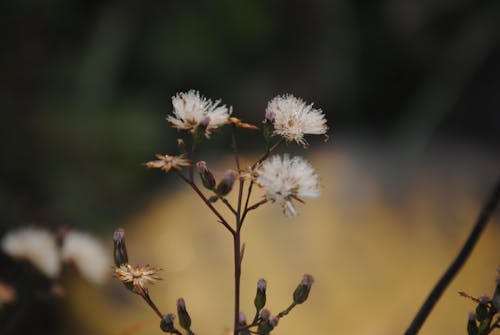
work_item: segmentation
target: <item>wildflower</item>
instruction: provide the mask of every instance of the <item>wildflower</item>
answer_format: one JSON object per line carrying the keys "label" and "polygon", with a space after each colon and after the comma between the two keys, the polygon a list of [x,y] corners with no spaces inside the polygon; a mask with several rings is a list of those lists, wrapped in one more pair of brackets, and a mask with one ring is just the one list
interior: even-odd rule
{"label": "wildflower", "polygon": [[106,251],[99,241],[90,235],[85,233],[74,231],[70,231],[64,238],[61,250],[61,257],[63,261],[74,264],[81,275],[91,282],[98,284],[102,284],[107,277],[109,269],[108,259]]}
{"label": "wildflower", "polygon": [[297,213],[292,203],[292,199],[302,202],[302,198],[314,198],[320,195],[318,177],[313,168],[307,161],[300,157],[295,157],[291,159],[285,154],[282,158],[277,155],[272,157],[264,162],[256,171],[257,175],[256,180],[257,184],[266,189],[266,196],[267,200],[278,202],[283,208],[285,216],[289,217],[296,216]]}
{"label": "wildflower", "polygon": [[222,126],[227,123],[230,113],[225,105],[219,106],[220,100],[214,102],[200,95],[199,91],[191,90],[186,93],[178,93],[176,96],[172,97],[172,103],[174,108],[173,113],[174,114],[167,117],[167,121],[171,123],[173,127],[182,130],[188,130],[194,133],[200,125],[203,129],[203,132],[206,138],[209,138],[211,133],[217,128]]}
{"label": "wildflower", "polygon": [[35,268],[45,275],[50,278],[55,278],[59,275],[61,267],[58,247],[54,235],[48,231],[44,229],[32,227],[27,227],[10,232],[3,237],[0,243],[3,251],[8,255],[16,259],[22,259],[27,261],[32,264]]}
{"label": "wildflower", "polygon": [[166,172],[170,171],[173,168],[179,170],[181,170],[183,166],[189,166],[193,164],[189,159],[185,159],[186,155],[184,154],[178,156],[174,156],[157,154],[154,156],[159,160],[150,161],[145,163],[144,165],[149,168],[158,168]]}
{"label": "wildflower", "polygon": [[321,135],[326,133],[328,129],[325,117],[321,109],[312,108],[313,104],[308,105],[301,99],[297,98],[292,95],[284,95],[273,98],[268,104],[265,116],[267,122],[271,123],[274,127],[274,134],[282,136],[288,141],[293,141],[306,147],[307,143],[304,138],[304,134],[312,134]]}
{"label": "wildflower", "polygon": [[160,270],[153,267],[149,265],[132,267],[130,264],[125,264],[114,269],[115,277],[120,281],[127,285],[135,293],[140,294],[147,293],[147,285],[152,284],[156,281],[162,279],[157,275]]}

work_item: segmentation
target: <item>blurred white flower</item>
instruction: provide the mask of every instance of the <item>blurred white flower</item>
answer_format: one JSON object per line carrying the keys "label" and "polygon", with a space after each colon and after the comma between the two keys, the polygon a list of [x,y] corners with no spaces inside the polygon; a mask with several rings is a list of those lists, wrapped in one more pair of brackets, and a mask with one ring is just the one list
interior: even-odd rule
{"label": "blurred white flower", "polygon": [[65,235],[61,251],[61,257],[63,261],[75,265],[82,277],[96,284],[102,284],[107,278],[109,273],[109,269],[111,265],[109,261],[108,253],[104,248],[100,242],[90,235],[86,233],[75,231],[70,231]]}
{"label": "blurred white flower", "polygon": [[293,141],[303,145],[308,145],[304,138],[304,134],[314,134],[318,135],[325,134],[328,129],[325,117],[321,109],[312,108],[313,104],[308,105],[301,99],[297,98],[292,95],[284,95],[273,98],[268,104],[266,111],[266,119],[274,125],[274,133],[283,137],[288,141]]}
{"label": "blurred white flower", "polygon": [[0,243],[2,249],[5,253],[13,258],[19,259],[23,259],[29,262],[43,274],[50,278],[54,278],[59,275],[61,267],[59,252],[54,234],[44,229],[32,227],[25,227],[8,233],[3,237]]}
{"label": "blurred white flower", "polygon": [[314,198],[320,196],[319,184],[318,177],[313,167],[305,160],[298,156],[291,159],[286,154],[282,157],[276,155],[265,161],[262,164],[256,171],[256,183],[265,189],[267,200],[279,203],[283,208],[285,216],[290,217],[298,215],[292,202],[292,198],[302,202],[302,198]]}
{"label": "blurred white flower", "polygon": [[219,106],[220,100],[214,102],[200,95],[199,91],[191,90],[186,93],[178,93],[176,96],[172,97],[173,111],[173,116],[169,115],[167,119],[175,128],[183,130],[189,130],[193,132],[199,127],[204,128],[204,135],[208,138],[213,130],[228,123],[230,113],[225,105]]}

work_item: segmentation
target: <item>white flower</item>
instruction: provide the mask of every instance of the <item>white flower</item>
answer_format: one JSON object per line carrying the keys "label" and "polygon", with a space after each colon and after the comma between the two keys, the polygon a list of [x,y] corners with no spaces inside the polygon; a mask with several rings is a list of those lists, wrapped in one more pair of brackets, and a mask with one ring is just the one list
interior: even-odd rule
{"label": "white flower", "polygon": [[291,159],[286,154],[282,157],[276,155],[267,160],[257,169],[256,183],[265,189],[267,200],[279,203],[283,208],[284,214],[288,217],[296,216],[297,214],[292,202],[292,198],[302,202],[302,198],[313,198],[318,197],[320,193],[318,177],[313,167],[307,161],[300,157],[294,157]]}
{"label": "white flower", "polygon": [[292,95],[284,95],[273,98],[268,104],[266,111],[266,119],[272,123],[274,127],[274,133],[283,137],[288,141],[293,141],[303,145],[308,145],[304,138],[304,134],[314,134],[318,135],[325,134],[328,129],[325,117],[321,109],[312,108],[313,104],[308,105],[301,99],[297,98]]}
{"label": "white flower", "polygon": [[48,231],[44,229],[32,227],[26,227],[7,233],[1,240],[1,247],[4,252],[11,257],[18,259],[23,259],[31,263],[37,269],[48,277],[53,278],[58,276],[61,268],[59,252],[54,235]]}
{"label": "white flower", "polygon": [[79,272],[83,277],[91,282],[98,284],[102,284],[107,278],[110,266],[108,254],[100,242],[90,235],[89,234],[75,231],[70,231],[65,235],[61,251],[61,257],[63,261],[75,265]]}
{"label": "white flower", "polygon": [[193,132],[201,125],[204,129],[206,138],[208,138],[213,130],[226,124],[230,115],[230,113],[225,105],[219,106],[220,100],[214,102],[200,95],[199,91],[191,90],[186,93],[178,93],[176,96],[172,97],[173,111],[173,116],[169,115],[167,119],[175,128],[183,130],[189,130]]}

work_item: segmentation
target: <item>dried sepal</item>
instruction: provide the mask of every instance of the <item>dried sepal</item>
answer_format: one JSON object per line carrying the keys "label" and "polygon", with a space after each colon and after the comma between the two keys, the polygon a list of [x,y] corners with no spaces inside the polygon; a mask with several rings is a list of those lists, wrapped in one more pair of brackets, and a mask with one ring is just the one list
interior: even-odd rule
{"label": "dried sepal", "polygon": [[173,168],[181,171],[182,167],[191,166],[192,162],[186,158],[186,154],[182,154],[178,156],[172,156],[165,154],[166,155],[158,154],[154,156],[158,159],[144,163],[145,166],[149,168],[157,168],[162,170],[166,172],[170,171]]}

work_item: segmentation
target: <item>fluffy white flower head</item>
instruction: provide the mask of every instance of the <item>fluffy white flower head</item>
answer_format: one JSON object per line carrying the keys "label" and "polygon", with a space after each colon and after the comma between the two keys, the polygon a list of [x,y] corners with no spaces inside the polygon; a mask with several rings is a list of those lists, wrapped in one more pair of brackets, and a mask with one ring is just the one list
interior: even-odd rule
{"label": "fluffy white flower head", "polygon": [[266,119],[273,123],[274,129],[274,134],[282,136],[288,141],[293,141],[305,146],[307,143],[304,138],[304,134],[312,134],[321,135],[326,133],[328,129],[325,117],[321,109],[312,108],[313,104],[307,105],[305,101],[292,95],[282,95],[274,98],[269,102],[266,111]]}
{"label": "fluffy white flower head", "polygon": [[205,136],[208,138],[213,130],[226,124],[230,115],[230,113],[225,105],[219,106],[220,100],[214,102],[200,95],[199,91],[191,90],[190,91],[178,94],[172,98],[173,110],[173,115],[169,115],[167,119],[172,125],[174,127],[181,130],[188,130],[194,132],[201,124],[205,129]]}
{"label": "fluffy white flower head", "polygon": [[266,190],[266,199],[277,202],[283,207],[285,216],[290,217],[296,216],[297,212],[292,202],[292,198],[301,202],[303,198],[314,198],[320,196],[320,190],[318,177],[314,169],[304,158],[298,156],[291,158],[286,154],[282,157],[276,155],[265,161],[257,170],[256,183]]}
{"label": "fluffy white flower head", "polygon": [[88,234],[76,231],[71,231],[66,234],[61,251],[62,261],[74,264],[77,268],[80,274],[86,279],[95,284],[102,284],[106,279],[111,265],[108,261],[108,254],[100,242],[90,235]]}
{"label": "fluffy white flower head", "polygon": [[23,259],[29,262],[43,274],[50,278],[54,278],[58,276],[61,268],[59,252],[54,235],[48,231],[40,228],[30,227],[25,227],[8,233],[3,237],[0,243],[3,251],[8,255],[17,259]]}

